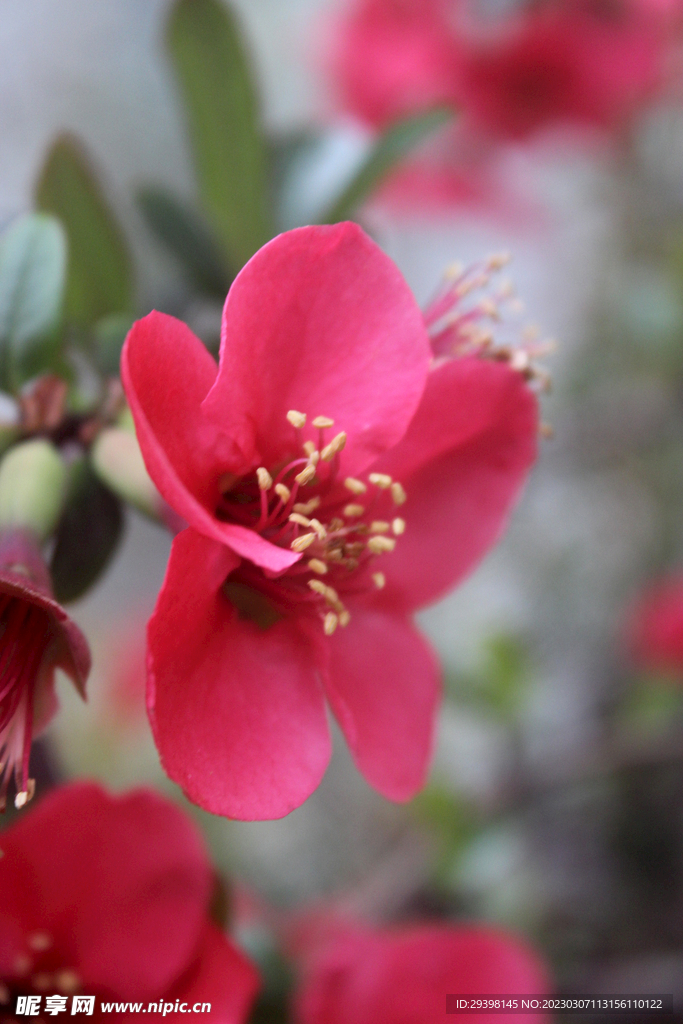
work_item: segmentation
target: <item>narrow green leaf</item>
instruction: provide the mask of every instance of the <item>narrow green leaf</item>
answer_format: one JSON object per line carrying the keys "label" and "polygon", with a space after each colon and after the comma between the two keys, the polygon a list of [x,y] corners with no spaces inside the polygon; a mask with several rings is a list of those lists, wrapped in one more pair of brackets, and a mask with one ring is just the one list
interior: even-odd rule
{"label": "narrow green leaf", "polygon": [[55,218],[40,214],[29,214],[15,221],[0,239],[0,342],[2,387],[15,389],[29,373],[49,368],[58,342],[56,331],[61,312],[65,286],[67,253],[66,240],[63,229]]}
{"label": "narrow green leaf", "polygon": [[446,124],[453,116],[452,111],[440,108],[395,122],[378,140],[353,178],[330,208],[320,219],[320,223],[334,223],[352,218],[358,208],[406,156],[436,130]]}
{"label": "narrow green leaf", "polygon": [[168,45],[185,105],[202,203],[225,249],[230,265],[237,270],[272,236],[268,196],[265,146],[260,127],[258,105],[251,70],[234,15],[218,0],[177,0],[172,9],[168,27]]}
{"label": "narrow green leaf", "polygon": [[150,186],[140,190],[137,196],[138,205],[150,229],[176,258],[193,284],[201,291],[224,299],[232,280],[219,247],[201,215],[161,188]]}
{"label": "narrow green leaf", "polygon": [[51,573],[56,599],[61,602],[72,601],[83,595],[96,581],[109,563],[121,539],[124,523],[121,503],[109,490],[102,485],[84,459],[74,470],[74,481],[71,496],[59,526],[51,566]]}
{"label": "narrow green leaf", "polygon": [[88,327],[107,314],[129,311],[133,305],[133,274],[126,244],[117,222],[105,199],[98,181],[80,143],[70,136],[62,135],[56,139],[49,151],[36,186],[36,201],[39,208],[58,216],[66,230],[69,246],[69,263],[65,315],[79,326]]}

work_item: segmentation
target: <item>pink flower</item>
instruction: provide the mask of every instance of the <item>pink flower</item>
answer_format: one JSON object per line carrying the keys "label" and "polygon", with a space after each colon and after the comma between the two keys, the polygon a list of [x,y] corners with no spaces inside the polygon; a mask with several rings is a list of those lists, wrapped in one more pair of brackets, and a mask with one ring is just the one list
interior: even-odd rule
{"label": "pink flower", "polygon": [[683,577],[674,576],[651,584],[635,603],[630,612],[627,623],[627,643],[637,664],[645,669],[657,672],[671,673],[683,679]]}
{"label": "pink flower", "polygon": [[393,176],[382,195],[394,203],[464,204],[491,207],[508,216],[519,198],[513,196],[497,164],[501,143],[528,139],[544,130],[571,127],[616,132],[662,88],[675,34],[671,10],[657,0],[617,0],[607,5],[599,0],[571,0],[516,4],[512,12],[484,15],[465,0],[357,0],[337,28],[332,63],[343,107],[379,130],[399,118],[441,105],[452,108],[455,124],[432,139]]}
{"label": "pink flower", "polygon": [[[459,926],[438,923],[391,929],[374,929],[359,925],[349,925],[332,934],[310,955],[296,1002],[295,1024],[422,1024],[434,1021],[446,1021],[446,995],[484,995],[547,994],[550,990],[547,972],[537,955],[517,937],[494,928],[473,925]],[[543,1024],[549,1016],[519,1013],[515,1018],[522,1024]],[[492,1024],[500,1020],[500,1013],[467,1015],[467,1020]]]}
{"label": "pink flower", "polygon": [[164,585],[148,628],[148,711],[164,767],[191,799],[212,812],[245,819],[278,818],[299,805],[317,787],[331,755],[326,700],[337,718],[360,770],[374,787],[391,799],[407,800],[423,785],[429,763],[439,688],[437,660],[411,622],[414,610],[437,599],[471,570],[499,535],[536,454],[537,404],[520,373],[476,355],[431,363],[430,339],[421,313],[395,265],[353,224],[299,229],[277,237],[256,254],[236,278],[225,304],[219,368],[187,326],[155,312],[134,325],[123,351],[122,374],[147,468],[164,498],[190,526],[175,538]]}
{"label": "pink flower", "polygon": [[50,579],[37,541],[27,532],[13,530],[0,534],[0,790],[0,810],[4,809],[9,780],[13,773],[17,792],[16,804],[21,807],[33,796],[34,782],[29,777],[29,760],[33,735],[43,729],[53,717],[57,706],[54,691],[54,669],[60,668],[67,673],[83,696],[85,683],[90,669],[90,655],[87,642],[78,628],[52,596]]}
{"label": "pink flower", "polygon": [[[256,971],[211,921],[208,913],[214,877],[200,838],[189,820],[172,804],[149,791],[138,790],[114,799],[93,783],[71,784],[46,796],[37,807],[2,834],[0,930],[0,1004],[14,1005],[16,996],[30,993],[95,995],[100,1000],[139,1001],[210,1002],[212,1019],[224,1024],[244,1022],[257,985]],[[118,1021],[145,1020],[134,1012],[116,1014]]]}

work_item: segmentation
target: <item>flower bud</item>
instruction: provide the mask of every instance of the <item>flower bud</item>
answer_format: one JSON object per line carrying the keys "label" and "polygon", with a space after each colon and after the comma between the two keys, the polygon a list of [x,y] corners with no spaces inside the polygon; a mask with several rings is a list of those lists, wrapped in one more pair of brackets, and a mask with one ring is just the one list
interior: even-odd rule
{"label": "flower bud", "polygon": [[121,427],[110,427],[101,431],[91,448],[91,457],[93,468],[100,479],[113,493],[145,514],[157,520],[164,519],[163,509],[165,505],[147,471],[135,434]]}
{"label": "flower bud", "polygon": [[0,528],[17,527],[31,531],[40,541],[46,540],[54,531],[61,515],[66,495],[66,466],[59,452],[51,442],[43,439],[21,442],[10,449],[0,463]]}

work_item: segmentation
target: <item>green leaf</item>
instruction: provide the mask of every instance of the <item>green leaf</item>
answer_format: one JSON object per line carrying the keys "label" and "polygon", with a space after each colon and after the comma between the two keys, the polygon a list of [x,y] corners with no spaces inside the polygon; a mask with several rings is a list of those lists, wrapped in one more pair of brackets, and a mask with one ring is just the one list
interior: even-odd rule
{"label": "green leaf", "polygon": [[218,0],[177,0],[172,9],[168,27],[167,40],[186,110],[202,204],[225,249],[230,265],[238,270],[272,235],[268,196],[265,146],[260,127],[258,105],[251,70],[234,15]]}
{"label": "green leaf", "polygon": [[107,314],[131,311],[133,306],[133,273],[126,244],[118,224],[105,199],[99,183],[79,142],[70,136],[62,135],[56,139],[49,151],[36,186],[36,202],[39,208],[58,216],[66,230],[69,246],[69,263],[66,302],[66,316],[79,326],[88,327]]}
{"label": "green leaf", "polygon": [[96,581],[109,563],[122,536],[124,520],[121,503],[109,490],[102,485],[85,460],[73,468],[74,478],[71,495],[59,526],[50,568],[56,600],[63,602],[73,601],[83,595]]}
{"label": "green leaf", "polygon": [[218,244],[202,216],[159,187],[145,187],[137,194],[138,205],[150,229],[180,263],[187,276],[200,291],[224,299],[231,282],[231,278]]}
{"label": "green leaf", "polygon": [[66,239],[61,225],[53,217],[31,213],[15,221],[0,239],[0,352],[2,363],[0,376],[3,388],[14,389],[33,373],[49,368],[59,341],[56,331],[60,317],[64,293],[67,254]]}
{"label": "green leaf", "polygon": [[452,110],[439,108],[394,122],[378,140],[353,178],[330,208],[320,219],[320,223],[334,223],[352,218],[355,212],[369,197],[395,167],[414,149],[436,130],[446,124],[453,117]]}

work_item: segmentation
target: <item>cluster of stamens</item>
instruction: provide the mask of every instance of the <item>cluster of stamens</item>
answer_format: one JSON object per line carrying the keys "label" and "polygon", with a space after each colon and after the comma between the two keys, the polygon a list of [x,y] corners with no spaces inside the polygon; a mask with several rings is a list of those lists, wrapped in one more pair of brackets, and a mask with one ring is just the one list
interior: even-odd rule
{"label": "cluster of stamens", "polygon": [[[274,474],[264,467],[257,467],[254,480],[231,481],[217,514],[252,527],[273,543],[290,548],[303,558],[278,580],[281,586],[300,599],[317,602],[326,636],[349,624],[350,614],[340,597],[339,584],[348,592],[350,573],[367,566],[374,557],[393,551],[398,537],[405,531],[405,521],[394,513],[407,499],[401,484],[386,474],[371,472],[365,481],[350,477],[339,479],[340,455],[346,444],[346,432],[339,432],[328,441],[325,433],[334,427],[334,420],[320,415],[310,423],[317,433],[317,441],[301,439],[307,420],[306,414],[290,409],[286,418],[297,433],[296,447],[304,454],[292,459]],[[382,571],[355,577],[360,583],[367,578],[373,587],[380,589],[386,584]]]}
{"label": "cluster of stamens", "polygon": [[33,932],[26,937],[26,950],[17,954],[13,966],[13,976],[5,981],[0,981],[0,1007],[10,1004],[16,994],[59,994],[68,996],[78,993],[81,988],[81,980],[74,970],[59,966],[52,937],[46,932]]}
{"label": "cluster of stamens", "polygon": [[[553,339],[542,339],[536,325],[520,325],[519,318],[524,313],[524,305],[517,295],[512,280],[493,280],[511,260],[509,254],[502,253],[468,267],[456,263],[446,270],[441,286],[425,313],[425,322],[431,339],[434,355],[438,358],[460,357],[475,354],[498,361],[508,362],[512,368],[522,373],[530,384],[540,390],[547,390],[550,383],[549,373],[538,361],[556,349]],[[500,339],[505,330],[513,337],[508,341]]]}

